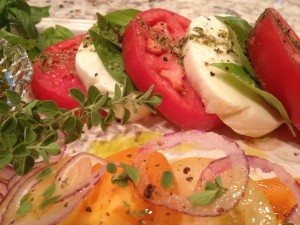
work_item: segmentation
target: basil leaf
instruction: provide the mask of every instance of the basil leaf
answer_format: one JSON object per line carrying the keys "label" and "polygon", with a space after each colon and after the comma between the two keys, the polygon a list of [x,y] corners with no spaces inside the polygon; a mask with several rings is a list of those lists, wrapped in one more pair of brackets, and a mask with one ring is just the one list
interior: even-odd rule
{"label": "basil leaf", "polygon": [[119,10],[111,12],[106,14],[105,17],[108,21],[119,25],[124,27],[128,25],[128,23],[141,11],[134,9],[126,9],[122,10]]}
{"label": "basil leaf", "polygon": [[32,49],[36,46],[37,42],[37,41],[33,39],[29,39],[23,38],[19,36],[13,34],[2,29],[0,31],[0,36],[7,40],[12,46],[19,44],[26,50],[28,50]]}
{"label": "basil leaf", "polygon": [[42,51],[49,46],[59,42],[63,40],[71,38],[75,36],[73,32],[69,29],[65,27],[58,25],[54,26],[56,27],[50,27],[43,31],[40,35],[38,39],[37,47]]}
{"label": "basil leaf", "polygon": [[278,111],[281,116],[285,122],[288,126],[294,136],[296,135],[296,133],[293,126],[291,121],[284,107],[280,101],[273,95],[261,89],[255,85],[249,85],[249,81],[245,79],[244,74],[241,73],[242,69],[242,67],[240,67],[240,70],[237,69],[239,66],[234,64],[230,65],[227,63],[212,63],[210,65],[220,69],[224,71],[229,76],[223,76],[221,77],[231,83],[235,83],[237,88],[241,90],[245,89],[245,88],[261,96],[267,102]]}
{"label": "basil leaf", "polygon": [[89,34],[93,41],[96,51],[108,72],[116,81],[122,84],[126,75],[125,69],[124,67],[122,53],[120,47],[116,45],[104,38],[100,35],[92,30],[89,30]]}
{"label": "basil leaf", "polygon": [[216,16],[216,18],[224,23],[228,26],[233,30],[237,37],[237,39],[244,52],[245,54],[246,52],[247,46],[247,42],[246,44],[249,35],[252,29],[252,26],[245,20],[239,17],[229,16]]}

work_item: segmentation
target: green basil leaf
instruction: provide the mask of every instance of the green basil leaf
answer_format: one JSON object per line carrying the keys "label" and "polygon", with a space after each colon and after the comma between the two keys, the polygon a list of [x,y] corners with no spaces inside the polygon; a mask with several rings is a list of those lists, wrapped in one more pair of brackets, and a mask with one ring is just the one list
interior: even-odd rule
{"label": "green basil leaf", "polygon": [[43,31],[40,35],[38,39],[37,47],[42,51],[49,46],[64,40],[71,38],[75,36],[73,32],[69,29],[65,27],[59,25],[55,25],[55,27],[50,27]]}
{"label": "green basil leaf", "polygon": [[[229,70],[225,68],[229,65],[228,64],[218,63],[212,63],[214,64],[209,64],[220,69],[224,71],[229,76],[223,76],[221,77],[231,83],[235,83],[237,87],[241,90],[242,90],[246,89],[251,91],[256,94],[260,95],[267,102],[278,111],[281,116],[295,137],[296,133],[295,130],[291,121],[283,105],[282,104],[276,97],[269,93],[261,89],[254,85],[249,85],[241,75],[242,74],[238,74],[234,73],[238,70]],[[238,67],[238,65],[234,65],[233,67]]]}
{"label": "green basil leaf", "polygon": [[35,39],[29,39],[18,36],[4,30],[0,29],[0,37],[2,37],[8,41],[12,46],[19,44],[26,50],[30,50],[34,48],[36,46],[37,42]]}
{"label": "green basil leaf", "polygon": [[7,13],[9,13],[10,17],[10,19],[16,19],[18,23],[20,23],[22,26],[22,32],[25,32],[27,36],[27,37],[35,39],[38,37],[38,32],[36,28],[33,20],[31,16],[31,11],[30,7],[25,1],[19,0],[15,0],[16,2],[14,6],[15,7],[10,7],[7,9]]}
{"label": "green basil leaf", "polygon": [[50,12],[50,6],[39,7],[35,6],[30,6],[31,16],[32,19],[35,24],[39,22],[40,22],[43,17],[49,17],[50,15],[49,10]]}
{"label": "green basil leaf", "polygon": [[108,13],[104,16],[108,21],[119,25],[124,27],[128,25],[129,23],[140,11],[135,9],[122,9],[124,10],[119,10]]}
{"label": "green basil leaf", "polygon": [[244,53],[246,53],[247,45],[247,40],[250,33],[252,29],[252,26],[245,20],[239,17],[229,16],[217,16],[215,17],[224,23],[232,29],[235,33],[237,37],[239,43],[242,48]]}
{"label": "green basil leaf", "polygon": [[104,38],[99,34],[93,31],[94,30],[89,30],[89,34],[92,39],[93,42],[97,53],[104,65],[106,69],[113,78],[118,82],[122,84],[126,75],[126,74],[123,62],[123,58],[122,53],[120,47],[116,45]]}

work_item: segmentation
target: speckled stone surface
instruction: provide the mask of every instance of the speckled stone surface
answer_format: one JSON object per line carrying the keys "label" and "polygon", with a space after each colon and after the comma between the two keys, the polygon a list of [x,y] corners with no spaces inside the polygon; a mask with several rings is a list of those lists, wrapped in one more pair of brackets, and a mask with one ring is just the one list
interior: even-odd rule
{"label": "speckled stone surface", "polygon": [[61,0],[27,0],[28,4],[39,6],[51,5],[50,13],[52,18],[77,19],[83,19],[94,20],[96,17],[96,12],[105,13],[118,9],[133,8],[143,10],[158,7],[168,9],[183,15],[191,19],[200,15],[209,16],[207,15],[226,14],[238,15],[252,23],[254,23],[259,16],[264,10],[265,8],[272,7],[276,8],[296,31],[300,35],[300,0]]}

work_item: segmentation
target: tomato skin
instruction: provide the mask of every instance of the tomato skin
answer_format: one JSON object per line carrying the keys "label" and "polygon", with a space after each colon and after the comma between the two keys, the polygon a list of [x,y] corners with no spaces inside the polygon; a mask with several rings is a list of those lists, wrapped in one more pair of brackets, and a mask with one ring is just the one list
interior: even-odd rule
{"label": "tomato skin", "polygon": [[34,61],[33,65],[34,71],[33,78],[31,82],[31,91],[34,97],[35,98],[41,100],[52,100],[56,102],[60,108],[65,108],[72,109],[80,105],[70,96],[69,91],[70,88],[77,88],[86,93],[86,90],[81,81],[77,75],[75,69],[75,58],[77,51],[82,39],[85,36],[81,35],[70,39],[65,40],[50,46],[47,48],[45,50],[38,59]]}
{"label": "tomato skin", "polygon": [[[190,128],[209,130],[222,124],[217,116],[206,113],[201,99],[196,93],[187,79],[183,69],[180,65],[178,55],[177,57],[171,48],[176,46],[185,35],[191,21],[175,13],[162,9],[151,9],[142,12],[127,26],[123,36],[122,49],[125,68],[129,76],[132,81],[140,91],[145,92],[154,84],[154,93],[160,93],[163,97],[162,104],[157,107],[158,111],[171,121],[183,128],[188,129],[192,129]],[[163,45],[161,42],[166,39],[170,41]],[[160,24],[162,29],[158,29]],[[153,39],[157,44],[153,44]]]}
{"label": "tomato skin", "polygon": [[296,128],[300,131],[300,106],[299,102],[300,90],[300,48],[299,50],[300,39],[278,12],[274,9],[270,8],[265,11],[256,23],[252,32],[248,40],[248,48],[250,60],[256,73],[258,79],[263,88],[264,89],[272,94],[281,101]]}

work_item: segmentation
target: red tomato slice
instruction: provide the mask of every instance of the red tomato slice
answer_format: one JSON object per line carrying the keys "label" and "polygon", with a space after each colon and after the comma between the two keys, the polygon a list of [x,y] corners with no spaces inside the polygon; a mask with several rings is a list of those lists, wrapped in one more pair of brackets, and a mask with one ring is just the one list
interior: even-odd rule
{"label": "red tomato slice", "polygon": [[257,22],[252,32],[248,41],[248,49],[251,62],[263,89],[271,93],[280,100],[286,109],[294,125],[300,130],[300,99],[299,101],[300,92],[300,39],[278,12],[274,9],[267,9]]}
{"label": "red tomato slice", "polygon": [[36,99],[43,100],[52,100],[56,102],[60,108],[65,108],[72,109],[80,105],[70,96],[69,91],[70,88],[77,88],[86,93],[86,90],[81,81],[76,73],[75,68],[75,58],[77,51],[82,39],[85,36],[78,36],[73,38],[60,42],[48,47],[41,55],[33,64],[34,72],[33,78],[31,82],[31,90],[33,95]]}
{"label": "red tomato slice", "polygon": [[190,23],[189,20],[175,13],[162,9],[152,9],[142,12],[134,19],[130,22],[125,31],[122,44],[123,56],[125,68],[130,78],[140,91],[146,92],[154,83],[154,92],[162,94],[163,98],[162,104],[157,108],[163,115],[181,127],[186,128],[195,128],[208,130],[220,125],[221,123],[216,115],[211,115],[206,113],[201,99],[196,93],[187,79],[180,61],[180,42],[184,37]]}

